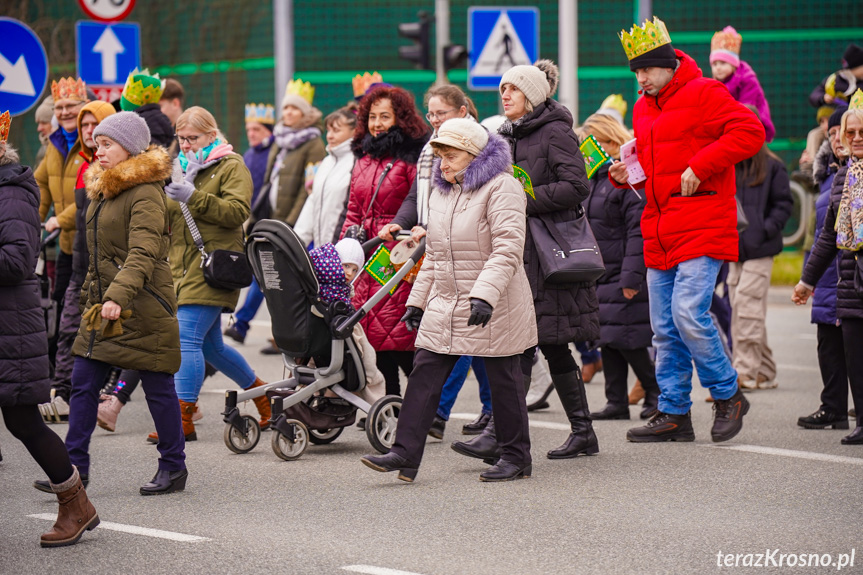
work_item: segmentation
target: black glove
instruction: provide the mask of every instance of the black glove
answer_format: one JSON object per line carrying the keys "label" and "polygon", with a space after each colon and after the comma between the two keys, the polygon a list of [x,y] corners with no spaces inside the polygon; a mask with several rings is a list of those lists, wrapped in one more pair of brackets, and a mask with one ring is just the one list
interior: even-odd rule
{"label": "black glove", "polygon": [[480,325],[481,327],[485,327],[487,325],[491,318],[493,310],[492,306],[483,300],[476,298],[470,298],[471,306],[471,314],[468,321],[468,326]]}
{"label": "black glove", "polygon": [[408,331],[417,331],[419,327],[424,313],[422,309],[412,306],[407,306],[405,314],[402,317],[400,321],[404,322]]}

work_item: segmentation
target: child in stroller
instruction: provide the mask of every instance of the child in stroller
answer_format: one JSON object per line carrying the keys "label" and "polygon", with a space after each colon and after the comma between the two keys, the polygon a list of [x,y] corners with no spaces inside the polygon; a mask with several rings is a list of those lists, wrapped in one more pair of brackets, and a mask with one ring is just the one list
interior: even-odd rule
{"label": "child in stroller", "polygon": [[263,291],[272,320],[273,338],[292,377],[251,390],[226,392],[225,439],[227,447],[238,454],[252,450],[259,440],[260,432],[253,416],[240,416],[237,403],[265,394],[272,400],[272,448],[280,458],[290,460],[300,457],[309,442],[317,444],[330,443],[348,426],[354,423],[357,409],[367,413],[366,434],[372,446],[381,453],[386,453],[393,442],[401,398],[397,396],[382,396],[383,378],[375,365],[375,355],[358,322],[408,274],[424,252],[424,241],[405,266],[376,294],[358,310],[351,308],[349,278],[360,272],[365,254],[381,243],[377,238],[360,247],[357,241],[323,245],[309,253],[291,228],[283,222],[263,219],[253,228],[246,246],[248,260]]}

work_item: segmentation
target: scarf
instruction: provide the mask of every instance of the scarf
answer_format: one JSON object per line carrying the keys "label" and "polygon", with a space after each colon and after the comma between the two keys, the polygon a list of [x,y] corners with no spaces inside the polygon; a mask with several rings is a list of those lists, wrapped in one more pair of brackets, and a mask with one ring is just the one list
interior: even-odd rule
{"label": "scarf", "polygon": [[76,128],[73,132],[68,132],[61,127],[59,128],[65,140],[67,149],[66,151],[67,155],[78,140],[78,131]]}
{"label": "scarf", "polygon": [[846,250],[857,251],[863,249],[863,160],[858,160],[852,157],[849,161],[849,165],[837,214],[835,229],[837,233],[837,248]]}
{"label": "scarf", "polygon": [[[217,137],[210,145],[202,149],[197,152],[193,152],[196,156],[200,156],[200,163],[204,164],[207,160],[210,154],[217,146],[221,144],[221,140]],[[187,170],[188,164],[188,159],[182,151],[179,152],[178,159],[185,174]]]}
{"label": "scarf", "polygon": [[272,210],[275,210],[278,196],[278,181],[281,169],[287,154],[308,141],[321,136],[321,132],[319,128],[315,127],[309,127],[298,130],[280,124],[275,127],[273,134],[274,142],[279,149],[272,168],[269,181],[271,185],[269,192],[269,199]]}

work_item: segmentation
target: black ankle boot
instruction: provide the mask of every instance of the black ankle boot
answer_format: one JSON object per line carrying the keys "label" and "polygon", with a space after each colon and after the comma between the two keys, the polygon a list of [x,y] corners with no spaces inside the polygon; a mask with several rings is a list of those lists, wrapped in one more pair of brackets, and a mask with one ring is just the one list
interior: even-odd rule
{"label": "black ankle boot", "polygon": [[850,434],[841,439],[841,444],[848,445],[863,445],[863,417],[856,417],[856,427]]}
{"label": "black ankle boot", "polygon": [[660,395],[660,391],[658,385],[655,380],[645,385],[642,382],[642,386],[645,390],[645,396],[640,415],[640,419],[644,420],[648,419],[654,415],[658,409],[658,404]]}
{"label": "black ankle boot", "polygon": [[178,471],[169,471],[159,469],[151,481],[140,488],[140,494],[145,496],[167,494],[184,490],[188,474],[186,469]]}
{"label": "black ankle boot", "polygon": [[451,444],[452,449],[461,454],[470,457],[481,459],[489,465],[495,464],[500,457],[501,452],[497,443],[495,431],[494,417],[493,414],[482,433],[474,438],[466,442],[456,441]]}
{"label": "black ankle boot", "polygon": [[529,463],[525,465],[519,465],[500,459],[496,464],[484,472],[480,474],[480,481],[487,482],[500,482],[526,478],[530,478],[532,471],[532,465]]}
{"label": "black ankle boot", "polygon": [[361,458],[361,462],[371,469],[381,472],[387,472],[398,471],[398,479],[407,482],[413,482],[418,472],[418,465],[410,462],[403,457],[391,452],[383,455],[368,455]]}
{"label": "black ankle boot", "polygon": [[599,452],[598,441],[592,427],[584,386],[580,372],[577,368],[575,371],[564,374],[552,375],[552,379],[570,423],[572,432],[564,443],[558,448],[547,453],[548,459],[560,459],[573,458],[579,455],[594,455]]}

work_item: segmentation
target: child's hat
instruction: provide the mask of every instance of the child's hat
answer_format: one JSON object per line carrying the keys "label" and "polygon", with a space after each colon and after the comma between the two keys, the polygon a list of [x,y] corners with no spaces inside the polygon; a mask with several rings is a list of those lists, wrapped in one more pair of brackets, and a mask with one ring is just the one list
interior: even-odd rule
{"label": "child's hat", "polygon": [[352,264],[356,265],[358,269],[362,269],[365,262],[365,254],[361,244],[356,239],[350,238],[345,238],[336,243],[335,248],[343,264]]}

